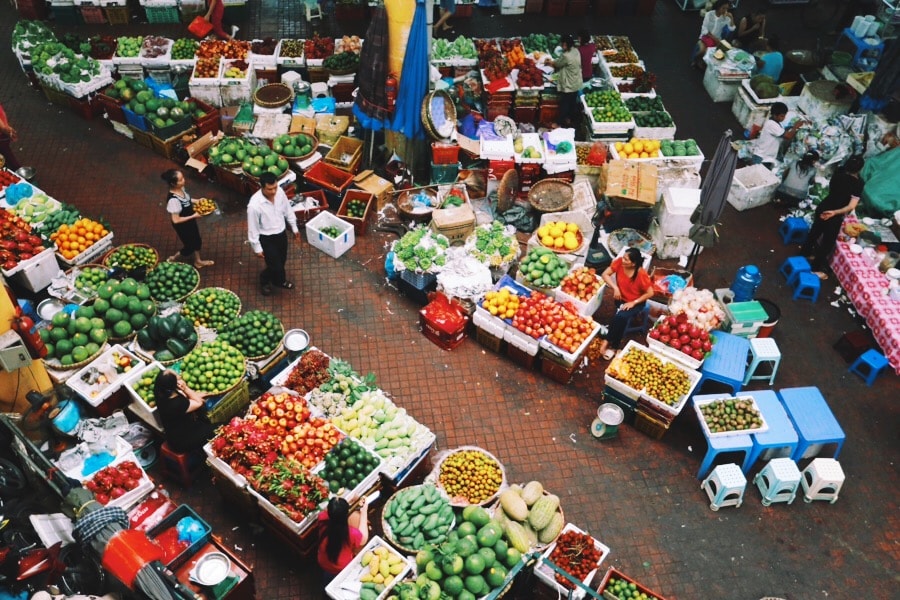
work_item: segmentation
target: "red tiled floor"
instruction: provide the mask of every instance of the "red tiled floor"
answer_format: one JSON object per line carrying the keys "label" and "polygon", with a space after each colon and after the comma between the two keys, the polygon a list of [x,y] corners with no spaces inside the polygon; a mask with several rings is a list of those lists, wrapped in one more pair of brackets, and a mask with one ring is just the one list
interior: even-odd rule
{"label": "red tiled floor", "polygon": [[[369,231],[345,257],[335,261],[303,242],[293,245],[288,270],[298,289],[266,298],[256,291],[258,260],[245,245],[244,198],[215,185],[191,179],[191,193],[216,197],[226,214],[221,221],[201,224],[205,254],[218,264],[202,272],[202,284],[228,287],[240,294],[245,309],[262,308],[274,311],[288,327],[304,327],[318,348],[350,362],[358,372],[375,372],[379,386],[437,434],[437,451],[469,444],[484,446],[503,461],[511,480],[539,479],[561,497],[567,520],[594,534],[613,550],[608,562],[670,599],[749,599],[772,595],[794,600],[811,598],[894,597],[900,548],[897,496],[898,377],[889,373],[867,389],[830,348],[842,333],[858,326],[845,310],[830,307],[831,282],[817,304],[792,302],[776,268],[789,252],[776,237],[777,213],[766,207],[739,214],[726,206],[721,245],[701,255],[696,279],[703,288],[727,287],[740,264],[756,263],[765,277],[760,294],[779,304],[783,315],[774,333],[784,356],[775,387],[818,385],[848,436],[841,459],[848,480],[838,502],[761,507],[756,490],[748,488],[742,508],[711,512],[694,474],[706,448],[697,422],[686,411],[659,442],[625,426],[616,439],[599,443],[588,434],[603,384],[603,364],[591,364],[566,387],[520,368],[469,339],[453,352],[442,351],[419,334],[417,306],[384,280],[384,250],[394,236]],[[37,185],[56,197],[109,220],[118,242],[146,242],[169,254],[177,246],[163,210],[165,189],[158,175],[173,164],[111,131],[102,120],[85,121],[50,104],[27,85],[8,51],[0,52],[0,98],[21,134],[21,159],[38,167]],[[737,127],[727,105],[710,103],[696,75],[683,64],[700,19],[695,13],[683,14],[661,1],[654,20],[589,18],[594,32],[629,34],[641,56],[658,70],[660,87],[682,137],[695,137],[708,155],[723,129]],[[233,512],[206,479],[185,492],[167,483],[177,500],[191,504],[256,572],[258,597],[269,599],[313,598],[319,587],[315,564],[294,556],[253,522],[253,516]],[[457,21],[457,32],[509,35],[546,28],[543,17],[500,17],[495,10]],[[304,35],[311,29],[291,12],[269,14],[269,5],[250,4],[252,19],[241,35]],[[328,22],[312,26],[326,33],[362,33],[365,25]],[[791,32],[790,12],[772,9],[775,30],[809,38],[810,32]],[[524,582],[509,597],[549,597],[545,587]],[[13,12],[6,4],[0,10],[0,39],[9,40]],[[155,27],[134,25],[122,31],[179,32],[180,26]],[[559,29],[579,27],[579,19],[560,19]],[[600,311],[601,320],[610,317],[609,302]],[[96,26],[82,30],[109,32]]]}

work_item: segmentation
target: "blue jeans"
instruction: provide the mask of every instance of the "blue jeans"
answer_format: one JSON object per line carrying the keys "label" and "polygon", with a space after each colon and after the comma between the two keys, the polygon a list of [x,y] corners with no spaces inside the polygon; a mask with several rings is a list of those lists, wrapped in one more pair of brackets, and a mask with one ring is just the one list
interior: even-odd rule
{"label": "blue jeans", "polygon": [[606,339],[610,348],[614,350],[618,348],[624,335],[625,329],[634,317],[643,311],[645,303],[638,304],[629,309],[619,309],[624,302],[616,299],[615,304],[617,311],[610,323]]}

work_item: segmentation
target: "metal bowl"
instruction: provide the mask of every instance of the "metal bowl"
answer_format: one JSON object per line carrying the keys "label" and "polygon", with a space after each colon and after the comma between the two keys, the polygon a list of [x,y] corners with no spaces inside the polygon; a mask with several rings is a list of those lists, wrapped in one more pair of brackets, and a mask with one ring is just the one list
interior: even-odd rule
{"label": "metal bowl", "polygon": [[214,586],[225,580],[229,575],[231,571],[231,563],[229,558],[225,554],[218,552],[212,552],[202,557],[197,563],[193,571],[193,578],[201,584],[205,586]]}
{"label": "metal bowl", "polygon": [[291,329],[284,335],[283,344],[286,349],[291,352],[300,352],[306,349],[309,345],[310,341],[309,335],[304,329]]}
{"label": "metal bowl", "polygon": [[49,321],[56,314],[64,309],[66,303],[56,298],[49,298],[40,302],[37,307],[36,312],[41,319]]}
{"label": "metal bowl", "polygon": [[36,173],[36,169],[32,167],[24,166],[18,169],[15,173],[27,181],[30,181],[34,177]]}

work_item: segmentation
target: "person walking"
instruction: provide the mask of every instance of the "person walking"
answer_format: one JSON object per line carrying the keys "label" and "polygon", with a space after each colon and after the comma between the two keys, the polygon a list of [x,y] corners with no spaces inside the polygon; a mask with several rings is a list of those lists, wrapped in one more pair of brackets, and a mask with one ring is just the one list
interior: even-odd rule
{"label": "person walking", "polygon": [[557,71],[558,77],[556,84],[559,95],[559,106],[558,110],[559,122],[563,127],[574,127],[577,112],[578,94],[583,86],[581,56],[572,35],[567,35],[562,38],[561,45],[563,52],[557,59],[547,62]]}
{"label": "person walking", "polygon": [[452,31],[452,26],[448,23],[450,18],[456,13],[456,5],[455,0],[441,0],[439,4],[441,8],[440,16],[438,20],[433,26],[433,30],[434,34],[445,32]]}
{"label": "person walking", "polygon": [[814,220],[806,241],[801,248],[801,255],[812,258],[811,265],[813,273],[823,280],[827,279],[827,275],[824,271],[829,254],[833,250],[843,222],[843,217],[855,209],[862,193],[863,185],[860,174],[865,162],[861,156],[856,155],[849,158],[843,166],[839,168],[831,178],[828,195],[817,207],[814,216]]}
{"label": "person walking", "polygon": [[204,17],[213,27],[212,32],[218,37],[227,41],[232,40],[239,28],[233,25],[231,35],[224,30],[224,25],[223,21],[225,12],[224,0],[209,0],[209,4],[208,9]]}
{"label": "person walking", "polygon": [[285,193],[278,184],[276,176],[270,173],[263,173],[259,179],[261,187],[251,198],[247,206],[248,220],[248,241],[254,253],[259,257],[264,259],[266,267],[260,274],[261,293],[266,296],[271,295],[275,286],[291,290],[295,285],[286,279],[285,266],[287,258],[288,242],[285,223],[291,228],[295,240],[299,239],[299,234],[296,216],[291,208]]}
{"label": "person walking", "polygon": [[19,170],[22,166],[17,159],[12,149],[12,144],[18,140],[18,135],[16,130],[12,127],[4,110],[2,104],[0,104],[0,154],[5,158],[6,167],[10,170],[15,171]]}
{"label": "person walking", "polygon": [[179,169],[171,169],[164,172],[161,177],[167,184],[169,188],[166,207],[174,229],[183,246],[181,251],[167,258],[168,262],[172,262],[180,258],[186,260],[193,256],[193,266],[198,269],[214,265],[214,261],[202,260],[200,253],[202,246],[202,240],[197,222],[202,215],[194,211],[194,201],[185,188],[185,176]]}

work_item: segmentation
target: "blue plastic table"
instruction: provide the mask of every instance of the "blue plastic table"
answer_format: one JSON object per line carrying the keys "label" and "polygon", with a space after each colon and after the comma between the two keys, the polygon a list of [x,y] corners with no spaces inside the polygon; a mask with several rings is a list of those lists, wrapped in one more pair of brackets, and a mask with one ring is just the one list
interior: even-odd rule
{"label": "blue plastic table", "polygon": [[750,343],[748,339],[721,331],[713,332],[715,343],[710,354],[704,362],[701,368],[701,379],[698,385],[698,389],[706,379],[713,380],[731,386],[735,395],[742,389],[747,366],[748,354],[750,350]]}
{"label": "blue plastic table", "polygon": [[[861,38],[853,33],[852,28],[848,27],[842,31],[841,35],[835,45],[837,50],[841,42],[845,38],[854,46],[854,50],[852,54],[851,66],[857,69],[861,69],[867,71],[872,71],[883,53],[885,46],[884,41],[877,37],[873,36],[868,36]],[[872,55],[873,61],[863,61],[863,54],[867,53]],[[866,41],[868,39],[876,39],[875,43],[870,43]]]}
{"label": "blue plastic table", "polygon": [[832,458],[837,459],[845,439],[845,435],[824,398],[817,387],[811,387],[788,388],[779,390],[778,394],[799,436],[799,442],[791,457],[795,462],[801,459],[809,448],[815,445],[836,444],[836,448]]}
{"label": "blue plastic table", "polygon": [[765,450],[787,448],[789,452],[787,456],[791,455],[797,447],[799,439],[793,423],[787,414],[776,393],[770,390],[742,391],[742,395],[750,396],[755,400],[768,427],[767,431],[756,434],[750,434],[753,445],[753,448],[743,466],[743,470],[746,474],[754,465]]}
{"label": "blue plastic table", "polygon": [[[742,470],[746,475],[749,456],[753,448],[753,443],[749,434],[721,436],[710,436],[701,424],[701,428],[707,441],[708,449],[698,472],[697,478],[702,481],[711,469],[714,460],[718,454],[725,452],[745,452]],[[694,395],[693,402],[700,402],[707,400],[732,398],[734,396],[727,394]]]}

